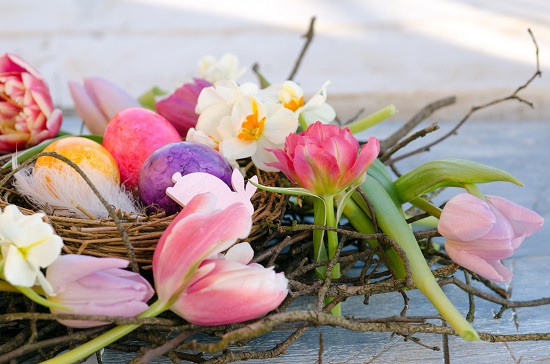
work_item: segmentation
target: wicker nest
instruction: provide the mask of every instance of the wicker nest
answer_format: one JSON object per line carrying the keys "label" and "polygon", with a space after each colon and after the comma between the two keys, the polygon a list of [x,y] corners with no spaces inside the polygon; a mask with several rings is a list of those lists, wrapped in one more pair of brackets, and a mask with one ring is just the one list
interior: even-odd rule
{"label": "wicker nest", "polygon": [[[157,242],[167,227],[176,215],[166,216],[163,210],[145,208],[144,211],[155,211],[131,215],[112,208],[109,209],[109,217],[100,219],[87,219],[46,214],[46,217],[56,232],[63,240],[65,245],[64,249],[65,253],[76,254],[83,254],[101,257],[118,257],[129,259],[135,267],[143,269],[151,269],[152,259]],[[253,226],[247,241],[251,242],[259,239],[268,233],[273,223],[281,217],[286,201],[283,195],[257,190],[251,200],[255,210],[253,217]],[[30,203],[25,197],[20,195],[12,185],[12,176],[18,169],[12,170],[3,170],[0,187],[4,191],[0,197],[0,207],[4,207],[11,203],[17,205],[23,213],[30,214],[41,211]],[[247,178],[257,174],[260,184],[272,186],[278,185],[280,178],[280,174],[263,172],[250,163],[243,162],[246,166]],[[22,164],[20,168],[30,163],[39,157],[43,152]],[[9,160],[9,156],[3,156],[1,160]]]}

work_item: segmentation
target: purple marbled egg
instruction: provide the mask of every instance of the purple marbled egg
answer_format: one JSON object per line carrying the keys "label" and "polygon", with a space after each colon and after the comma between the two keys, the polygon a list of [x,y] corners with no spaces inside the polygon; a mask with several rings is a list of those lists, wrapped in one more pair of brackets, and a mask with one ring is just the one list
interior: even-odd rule
{"label": "purple marbled egg", "polygon": [[139,194],[143,202],[147,205],[156,204],[165,210],[167,215],[173,214],[179,210],[180,206],[166,194],[166,189],[174,185],[172,181],[172,177],[174,173],[179,172],[182,176],[194,172],[203,172],[211,174],[219,178],[231,188],[231,177],[233,169],[228,161],[219,152],[208,146],[193,142],[189,142],[183,141],[169,144],[158,149],[149,156],[143,165],[140,171],[138,185]]}

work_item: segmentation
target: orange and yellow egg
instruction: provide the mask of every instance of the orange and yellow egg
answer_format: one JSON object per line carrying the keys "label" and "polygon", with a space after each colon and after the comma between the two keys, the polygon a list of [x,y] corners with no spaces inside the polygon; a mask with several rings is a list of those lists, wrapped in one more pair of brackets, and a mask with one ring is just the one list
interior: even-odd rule
{"label": "orange and yellow egg", "polygon": [[[120,173],[116,162],[108,150],[98,143],[90,139],[82,137],[71,136],[56,140],[44,149],[44,152],[55,152],[64,156],[76,164],[83,169],[85,173],[90,168],[94,169],[102,174],[107,178],[118,184],[120,183]],[[34,167],[36,171],[41,168],[54,168],[60,170],[67,165],[65,162],[52,156],[42,156],[38,158]]]}

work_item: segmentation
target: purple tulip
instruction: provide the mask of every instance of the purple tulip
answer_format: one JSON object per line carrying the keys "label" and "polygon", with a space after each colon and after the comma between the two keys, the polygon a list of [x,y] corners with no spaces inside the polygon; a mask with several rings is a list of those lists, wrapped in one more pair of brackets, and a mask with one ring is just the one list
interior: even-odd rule
{"label": "purple tulip", "polygon": [[199,95],[204,88],[213,85],[206,80],[195,78],[192,83],[187,83],[180,87],[171,95],[155,104],[158,113],[166,118],[178,131],[182,137],[186,136],[189,129],[195,127],[199,116],[195,111]]}
{"label": "purple tulip", "polygon": [[[61,304],[70,307],[72,311],[67,311],[51,308],[52,313],[64,313],[88,315],[98,315],[132,317],[141,313],[148,308],[147,301],[154,295],[154,290],[146,280],[138,274],[124,269],[128,266],[128,261],[116,258],[98,258],[89,256],[68,254],[61,256],[47,268],[46,279],[52,284],[55,296],[49,297],[50,300]],[[109,322],[77,320],[59,320],[64,325],[77,328],[84,328],[105,325]]]}
{"label": "purple tulip", "polygon": [[513,276],[512,272],[502,265],[500,261],[513,255],[525,238],[531,235],[543,226],[544,220],[540,215],[526,208],[500,197],[494,196],[485,196],[486,202],[468,193],[463,193],[454,197],[445,205],[439,221],[438,232],[446,238],[445,248],[450,258],[456,263],[490,280],[504,282],[509,281]]}
{"label": "purple tulip", "polygon": [[69,87],[74,103],[77,112],[90,132],[99,135],[103,135],[110,120],[119,112],[125,109],[133,107],[140,107],[139,102],[125,91],[105,79],[98,77],[85,78],[82,85],[69,80]]}
{"label": "purple tulip", "polygon": [[16,55],[6,53],[0,57],[0,153],[9,153],[31,147],[47,139],[55,137],[59,132],[62,121],[62,111],[54,108],[48,87],[39,72]]}

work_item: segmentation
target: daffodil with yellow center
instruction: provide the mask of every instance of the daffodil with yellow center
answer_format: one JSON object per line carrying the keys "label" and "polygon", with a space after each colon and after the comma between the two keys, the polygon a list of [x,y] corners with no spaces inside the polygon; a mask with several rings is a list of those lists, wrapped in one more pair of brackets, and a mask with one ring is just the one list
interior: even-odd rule
{"label": "daffodil with yellow center", "polygon": [[264,129],[264,126],[266,121],[266,117],[260,117],[258,114],[258,106],[257,101],[253,99],[252,102],[252,112],[250,115],[246,116],[245,120],[242,124],[241,128],[238,133],[237,137],[242,140],[250,141],[251,140],[257,140],[261,135]]}

